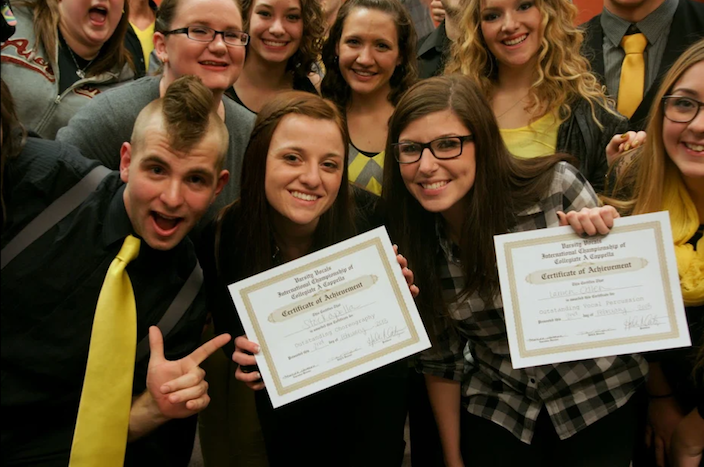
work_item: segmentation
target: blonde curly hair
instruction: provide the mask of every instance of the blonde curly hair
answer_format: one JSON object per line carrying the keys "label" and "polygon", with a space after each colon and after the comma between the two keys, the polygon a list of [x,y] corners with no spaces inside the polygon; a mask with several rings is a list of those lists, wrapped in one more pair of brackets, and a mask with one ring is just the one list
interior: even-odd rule
{"label": "blonde curly hair", "polygon": [[[605,89],[591,72],[588,60],[581,55],[581,47],[583,40],[583,33],[574,25],[578,10],[572,3],[565,0],[535,0],[535,4],[542,16],[541,27],[543,31],[536,68],[536,78],[532,85],[528,98],[527,111],[533,113],[543,108],[543,104],[548,103],[550,109],[558,109],[558,116],[563,121],[571,116],[571,106],[577,97],[584,98],[591,106],[592,118],[601,130],[603,126],[596,116],[596,105],[614,114],[613,103],[605,94]],[[496,58],[489,50],[481,30],[481,16],[482,0],[468,0],[461,21],[461,36],[452,44],[452,52],[444,70],[444,74],[459,73],[469,76],[477,82],[487,97],[491,100],[498,75],[498,66]],[[536,119],[543,115],[535,115]]]}

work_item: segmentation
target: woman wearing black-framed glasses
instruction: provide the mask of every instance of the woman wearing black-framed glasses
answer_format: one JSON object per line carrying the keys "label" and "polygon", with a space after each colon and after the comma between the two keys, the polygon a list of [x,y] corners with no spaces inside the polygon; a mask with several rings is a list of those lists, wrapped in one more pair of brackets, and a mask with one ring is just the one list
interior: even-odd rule
{"label": "woman wearing black-framed glasses", "polygon": [[416,302],[434,346],[418,355],[415,367],[424,376],[447,467],[472,466],[629,466],[636,426],[636,406],[630,399],[645,377],[647,366],[642,356],[626,355],[518,369],[512,367],[501,301],[493,235],[570,224],[582,236],[608,232],[617,213],[611,206],[599,207],[595,192],[580,172],[556,155],[523,160],[512,156],[504,143],[491,108],[478,86],[467,76],[450,75],[424,80],[409,89],[401,98],[389,122],[382,196],[389,214],[386,225],[394,242],[405,251],[421,292]]}

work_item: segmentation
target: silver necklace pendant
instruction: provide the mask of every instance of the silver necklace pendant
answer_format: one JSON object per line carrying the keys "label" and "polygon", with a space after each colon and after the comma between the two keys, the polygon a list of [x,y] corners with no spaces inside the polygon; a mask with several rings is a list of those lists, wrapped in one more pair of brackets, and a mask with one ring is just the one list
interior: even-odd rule
{"label": "silver necklace pendant", "polygon": [[79,69],[77,69],[76,72],[77,76],[81,79],[84,79],[85,77],[85,72],[83,70]]}

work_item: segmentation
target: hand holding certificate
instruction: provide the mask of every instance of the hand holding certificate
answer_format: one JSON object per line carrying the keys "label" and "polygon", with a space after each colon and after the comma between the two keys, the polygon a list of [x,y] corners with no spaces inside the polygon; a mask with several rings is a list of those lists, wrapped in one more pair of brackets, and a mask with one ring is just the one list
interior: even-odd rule
{"label": "hand holding certificate", "polygon": [[262,349],[255,359],[275,408],[428,348],[430,344],[385,230],[380,228],[231,285],[229,289],[249,339],[259,344]]}
{"label": "hand holding certificate", "polygon": [[668,213],[655,213],[614,220],[614,229],[608,235],[583,238],[577,235],[570,226],[495,236],[495,241],[504,310],[513,367],[518,368],[590,358],[688,346],[690,341],[680,290]]}

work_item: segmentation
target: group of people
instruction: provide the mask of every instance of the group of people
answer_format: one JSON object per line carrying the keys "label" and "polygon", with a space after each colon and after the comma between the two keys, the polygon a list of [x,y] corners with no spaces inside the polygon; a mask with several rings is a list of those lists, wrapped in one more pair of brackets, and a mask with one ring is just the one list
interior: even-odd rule
{"label": "group of people", "polygon": [[[605,0],[604,12],[581,28],[574,24],[578,8],[564,0],[442,0],[440,27],[419,40],[408,8],[398,0],[346,0],[338,7],[312,0],[162,0],[160,5],[134,0],[19,0],[2,6],[2,276],[1,280],[2,466],[188,466],[197,422],[206,465],[400,467],[404,456],[404,428],[409,418],[413,466],[698,466],[704,450],[704,262],[704,5],[692,0]],[[681,288],[693,345],[676,351],[613,356],[519,369],[511,364],[492,236],[568,224],[582,236],[607,235],[616,217],[669,210]],[[384,224],[433,345],[430,349],[274,410],[255,364],[259,345],[246,337],[226,286]]]}

